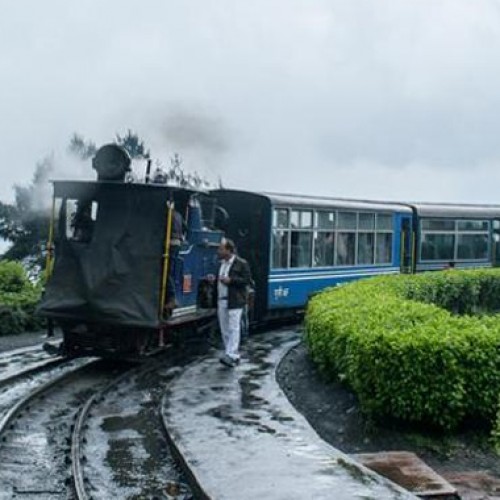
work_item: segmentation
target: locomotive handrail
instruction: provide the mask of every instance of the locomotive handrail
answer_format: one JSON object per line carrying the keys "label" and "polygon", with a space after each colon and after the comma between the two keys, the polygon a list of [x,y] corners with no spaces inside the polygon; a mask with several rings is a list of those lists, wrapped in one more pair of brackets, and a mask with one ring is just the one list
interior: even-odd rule
{"label": "locomotive handrail", "polygon": [[47,245],[46,268],[46,279],[50,278],[52,272],[53,254],[54,248],[53,244],[54,236],[55,209],[55,193],[52,198],[51,216],[50,219],[48,239]]}
{"label": "locomotive handrail", "polygon": [[180,250],[179,253],[181,255],[187,255],[191,253],[194,247],[194,244],[191,244],[188,248],[187,250]]}
{"label": "locomotive handrail", "polygon": [[173,202],[167,202],[168,209],[167,214],[167,225],[165,239],[165,252],[163,256],[163,267],[162,282],[161,291],[160,306],[159,317],[162,318],[164,313],[164,308],[166,300],[166,290],[168,275],[168,270],[170,255],[172,223],[174,207]]}

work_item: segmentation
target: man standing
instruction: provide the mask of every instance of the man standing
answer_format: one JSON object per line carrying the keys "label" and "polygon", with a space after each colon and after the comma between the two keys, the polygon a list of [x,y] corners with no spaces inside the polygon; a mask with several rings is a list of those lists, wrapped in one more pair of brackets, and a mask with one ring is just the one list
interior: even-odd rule
{"label": "man standing", "polygon": [[[247,303],[248,297],[248,289],[251,283],[251,272],[247,262],[235,254],[235,245],[230,239],[224,239],[218,249],[218,255],[221,260],[217,280],[217,304],[218,316],[225,353],[220,359],[221,363],[233,368],[240,360],[239,349],[241,330],[241,319],[243,310]],[[215,281],[214,276],[211,281]]]}

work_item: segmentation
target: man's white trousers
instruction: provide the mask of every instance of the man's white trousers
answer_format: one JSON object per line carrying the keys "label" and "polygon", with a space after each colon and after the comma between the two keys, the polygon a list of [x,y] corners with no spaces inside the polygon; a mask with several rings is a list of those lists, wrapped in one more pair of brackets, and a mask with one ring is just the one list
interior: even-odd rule
{"label": "man's white trousers", "polygon": [[221,333],[226,355],[233,359],[239,359],[239,349],[240,339],[241,319],[243,308],[233,309],[228,309],[228,300],[218,300],[218,316]]}

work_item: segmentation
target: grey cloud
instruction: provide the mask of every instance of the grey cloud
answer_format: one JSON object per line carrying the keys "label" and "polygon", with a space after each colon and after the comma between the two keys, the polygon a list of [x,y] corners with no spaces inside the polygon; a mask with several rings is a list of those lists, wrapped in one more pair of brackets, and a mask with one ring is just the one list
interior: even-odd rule
{"label": "grey cloud", "polygon": [[[164,159],[177,150],[190,168],[222,176],[225,184],[247,188],[372,197],[385,197],[406,181],[401,196],[414,199],[434,196],[467,201],[499,201],[497,192],[489,188],[500,163],[500,96],[500,11],[495,0],[424,0],[417,2],[373,2],[366,0],[290,0],[239,2],[224,0],[208,5],[205,1],[123,0],[70,2],[59,0],[43,3],[34,0],[7,4],[0,20],[0,156],[3,161],[0,200],[11,196],[10,185],[30,179],[35,163],[52,150],[65,173],[72,171],[63,153],[74,130],[99,143],[109,141],[116,132],[134,128],[150,143],[153,154]],[[446,192],[431,189],[421,178],[431,176],[447,186]],[[470,192],[471,179],[478,188]]]}

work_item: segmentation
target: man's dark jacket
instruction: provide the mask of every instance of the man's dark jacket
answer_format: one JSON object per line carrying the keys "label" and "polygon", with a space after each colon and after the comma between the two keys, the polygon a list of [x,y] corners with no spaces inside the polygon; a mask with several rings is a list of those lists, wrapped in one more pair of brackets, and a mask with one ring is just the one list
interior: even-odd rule
{"label": "man's dark jacket", "polygon": [[[247,304],[248,296],[248,290],[252,283],[251,271],[247,261],[235,255],[235,258],[229,270],[228,276],[231,282],[227,285],[228,289],[228,309],[235,309],[242,308]],[[217,275],[217,281],[219,278],[220,266]],[[215,289],[217,294],[218,287],[216,285]]]}

